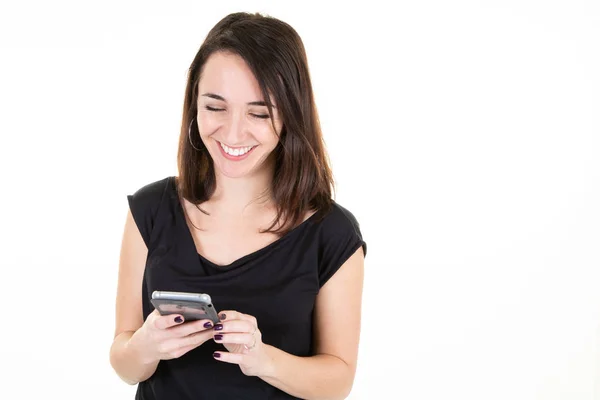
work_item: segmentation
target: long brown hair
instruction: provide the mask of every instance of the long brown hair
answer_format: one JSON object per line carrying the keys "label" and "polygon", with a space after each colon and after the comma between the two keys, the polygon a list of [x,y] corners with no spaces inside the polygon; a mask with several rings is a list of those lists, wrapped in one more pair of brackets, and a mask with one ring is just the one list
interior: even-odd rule
{"label": "long brown hair", "polygon": [[[239,12],[227,15],[212,28],[197,53],[188,72],[177,160],[179,176],[177,180],[178,194],[197,206],[210,198],[217,187],[213,161],[202,141],[198,139],[198,126],[194,119],[197,114],[198,84],[205,64],[211,54],[218,51],[232,52],[243,58],[253,73],[258,82],[273,123],[273,111],[268,99],[271,92],[278,108],[283,124],[278,144],[274,150],[275,167],[271,191],[278,213],[273,223],[265,232],[284,234],[300,223],[307,211],[312,210],[319,214],[316,218],[322,217],[331,207],[334,183],[329,160],[324,144],[313,93],[304,45],[296,31],[287,23],[269,16]],[[279,223],[280,229],[272,230]],[[189,141],[194,139],[194,148]]]}

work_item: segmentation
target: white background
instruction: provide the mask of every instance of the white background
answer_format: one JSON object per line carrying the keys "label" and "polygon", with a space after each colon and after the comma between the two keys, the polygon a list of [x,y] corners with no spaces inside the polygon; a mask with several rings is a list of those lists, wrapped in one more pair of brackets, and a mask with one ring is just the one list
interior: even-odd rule
{"label": "white background", "polygon": [[93,2],[35,1],[3,2],[0,11],[0,56],[1,286],[4,311],[1,321],[0,363],[3,367],[0,399],[38,399],[48,394],[77,399],[133,399],[135,389],[120,381],[109,364],[120,241],[127,211],[126,195],[153,181],[176,174],[176,152],[187,68],[209,29],[230,11],[262,11],[288,22],[299,32],[306,46],[318,106],[338,186],[337,201],[355,214],[368,244],[360,356],[352,399],[598,399],[600,292],[600,2],[596,1],[462,1],[376,2],[199,2]]}

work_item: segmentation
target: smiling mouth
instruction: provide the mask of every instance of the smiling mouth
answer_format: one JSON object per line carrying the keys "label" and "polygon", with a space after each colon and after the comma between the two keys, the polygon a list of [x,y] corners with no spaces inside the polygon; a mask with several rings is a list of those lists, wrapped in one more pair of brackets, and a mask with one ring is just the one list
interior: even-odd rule
{"label": "smiling mouth", "polygon": [[235,147],[235,148],[227,146],[220,142],[218,142],[223,152],[230,156],[235,157],[240,157],[245,155],[251,152],[256,146]]}

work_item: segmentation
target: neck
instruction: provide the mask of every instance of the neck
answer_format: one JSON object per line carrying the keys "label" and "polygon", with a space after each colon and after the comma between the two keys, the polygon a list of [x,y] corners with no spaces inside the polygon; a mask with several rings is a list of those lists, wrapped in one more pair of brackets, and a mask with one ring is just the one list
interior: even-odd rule
{"label": "neck", "polygon": [[222,212],[234,216],[239,216],[246,215],[272,205],[272,199],[271,188],[273,177],[273,168],[268,168],[252,176],[241,178],[230,178],[218,173],[216,175],[216,189],[210,201]]}

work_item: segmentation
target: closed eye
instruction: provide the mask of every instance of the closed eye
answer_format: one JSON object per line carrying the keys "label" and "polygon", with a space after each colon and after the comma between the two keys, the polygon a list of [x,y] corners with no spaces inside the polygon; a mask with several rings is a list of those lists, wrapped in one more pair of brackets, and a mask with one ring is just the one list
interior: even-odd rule
{"label": "closed eye", "polygon": [[224,109],[214,108],[210,106],[206,105],[205,108],[210,111],[224,111]]}
{"label": "closed eye", "polygon": [[[222,108],[215,108],[208,105],[206,105],[205,108],[206,110],[216,112],[221,112],[226,110]],[[270,118],[269,114],[255,114],[251,113],[252,116],[259,119],[266,119]]]}

